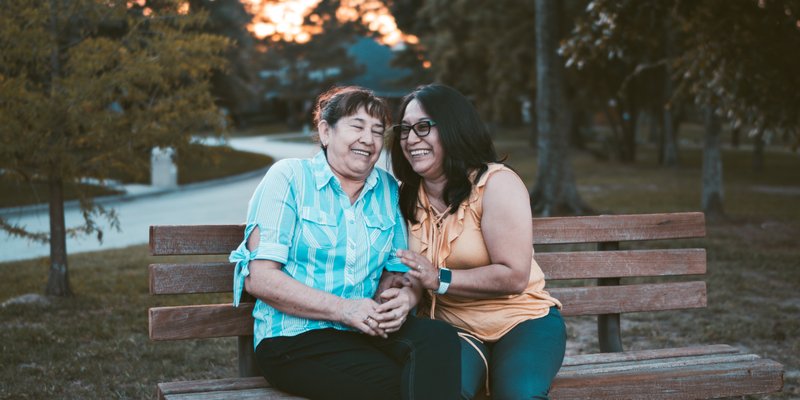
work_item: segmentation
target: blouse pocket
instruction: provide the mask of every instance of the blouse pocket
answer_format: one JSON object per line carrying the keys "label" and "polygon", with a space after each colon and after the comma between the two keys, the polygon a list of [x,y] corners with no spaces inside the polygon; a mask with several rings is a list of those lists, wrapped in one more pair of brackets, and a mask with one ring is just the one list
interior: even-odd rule
{"label": "blouse pocket", "polygon": [[335,247],[337,239],[337,224],[334,216],[321,210],[310,207],[303,207],[300,215],[302,228],[301,229],[303,239],[311,248],[330,248]]}
{"label": "blouse pocket", "polygon": [[393,228],[395,222],[390,218],[378,215],[365,215],[365,221],[367,228],[368,240],[372,249],[378,253],[380,263],[383,264],[386,260],[390,251],[392,250]]}

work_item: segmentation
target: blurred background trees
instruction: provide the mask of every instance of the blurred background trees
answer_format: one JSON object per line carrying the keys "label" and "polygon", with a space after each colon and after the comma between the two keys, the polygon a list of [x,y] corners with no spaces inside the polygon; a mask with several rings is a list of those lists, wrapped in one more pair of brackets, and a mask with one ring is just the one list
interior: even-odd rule
{"label": "blurred background trees", "polygon": [[[394,104],[417,85],[437,81],[457,88],[472,100],[493,132],[518,131],[531,143],[530,155],[537,157],[537,180],[531,185],[532,207],[537,215],[590,213],[592,209],[579,196],[569,154],[583,151],[603,161],[629,164],[655,162],[667,169],[681,166],[683,152],[699,147],[703,152],[702,195],[697,204],[712,218],[725,215],[721,146],[750,146],[755,174],[770,162],[765,146],[797,148],[800,142],[800,0],[552,0],[520,1],[436,0],[15,0],[4,3],[0,32],[0,116],[4,121],[0,167],[26,179],[53,176],[55,184],[91,177],[102,179],[107,168],[144,168],[143,156],[153,146],[181,146],[192,133],[215,131],[228,124],[258,133],[261,124],[273,124],[294,132],[310,121],[309,108],[316,94],[335,84],[365,84]],[[87,224],[70,232],[99,233],[90,216],[114,213],[87,205]],[[33,238],[47,238],[4,223],[3,228]]]}
{"label": "blurred background trees", "polygon": [[[598,77],[594,69],[622,71],[622,79],[612,85],[624,122],[635,126],[640,108],[650,109],[650,118],[660,121],[660,158],[665,165],[677,164],[676,125],[681,109],[691,108],[702,117],[706,134],[704,142],[702,208],[711,218],[723,216],[723,198],[720,138],[723,121],[732,127],[734,143],[738,144],[740,131],[745,130],[754,143],[754,169],[762,165],[764,140],[783,141],[796,149],[800,138],[800,93],[796,89],[800,83],[797,67],[800,61],[800,0],[712,1],[692,2],[675,0],[669,1],[596,0],[588,3],[585,13],[578,18],[574,32],[562,47],[568,64],[590,77]],[[623,147],[636,146],[629,129],[623,129]],[[633,148],[622,153],[625,161],[636,160]]]}

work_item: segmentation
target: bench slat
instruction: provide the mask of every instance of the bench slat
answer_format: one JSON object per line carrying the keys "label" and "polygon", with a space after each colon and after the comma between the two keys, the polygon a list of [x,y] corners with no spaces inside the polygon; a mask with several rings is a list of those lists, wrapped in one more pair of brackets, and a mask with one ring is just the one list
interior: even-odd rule
{"label": "bench slat", "polygon": [[149,334],[151,340],[173,340],[253,335],[253,323],[252,312],[254,303],[240,303],[240,307],[234,307],[230,304],[197,305],[193,306],[158,307],[149,309]]}
{"label": "bench slat", "polygon": [[264,378],[260,377],[246,377],[221,379],[190,381],[183,381],[160,383],[158,385],[158,393],[159,399],[164,399],[164,396],[168,396],[180,394],[185,394],[207,392],[240,390],[270,387]]}
{"label": "bench slat", "polygon": [[534,244],[559,244],[627,241],[688,238],[697,238],[705,236],[705,218],[702,212],[685,212],[680,213],[645,214],[625,215],[610,215],[567,217],[533,218],[533,224]]}
{"label": "bench slat", "polygon": [[564,252],[536,253],[535,258],[545,274],[547,280],[576,279],[587,279],[617,277],[637,277],[706,274],[706,249],[662,249],[660,250],[586,251],[582,252]]}
{"label": "bench slat", "polygon": [[738,353],[739,350],[731,346],[723,344],[716,345],[694,346],[689,347],[646,350],[628,351],[613,353],[582,354],[565,357],[561,367],[585,365],[594,365],[620,362],[682,357],[716,354],[723,354]]}
{"label": "bench slat", "polygon": [[562,315],[569,316],[607,314],[634,312],[672,310],[678,309],[701,308],[706,306],[706,285],[704,281],[646,284],[613,286],[559,288],[552,288],[548,291],[563,303]]}
{"label": "bench slat", "polygon": [[[588,279],[612,277],[632,277],[704,274],[706,270],[706,249],[664,249],[660,250],[596,251],[537,253],[535,257],[548,280],[573,279]],[[151,264],[149,268],[150,274],[150,294],[218,293],[232,291],[233,264],[225,262],[211,263],[163,264]]]}
{"label": "bench slat", "polygon": [[164,400],[305,400],[305,398],[293,396],[287,394],[271,388],[260,388],[258,389],[247,389],[235,391],[217,391],[205,393],[177,394],[165,396]]}
{"label": "bench slat", "polygon": [[150,293],[154,295],[173,294],[216,293],[233,291],[233,278],[234,264],[226,262],[213,262],[208,263],[166,264],[150,264],[149,272]]}
{"label": "bench slat", "polygon": [[[553,288],[549,291],[564,303],[563,315],[587,315],[680,309],[704,307],[706,303],[706,287],[703,281],[684,282],[593,287]],[[151,340],[171,340],[251,335],[253,330],[252,303],[243,303],[237,309],[228,304],[162,307],[157,307],[149,309],[150,335]]]}
{"label": "bench slat", "polygon": [[640,372],[648,370],[653,370],[679,368],[691,366],[700,366],[713,364],[747,362],[759,359],[761,358],[754,354],[730,353],[732,354],[719,354],[705,355],[690,357],[677,357],[658,359],[619,362],[608,365],[592,365],[574,366],[564,369],[562,376],[566,377],[629,372]]}
{"label": "bench slat", "polygon": [[757,359],[747,361],[698,365],[642,371],[629,371],[617,373],[571,376],[560,373],[554,381],[551,395],[553,399],[639,399],[686,399],[726,397],[747,394],[767,393],[778,391],[783,387],[783,376],[782,365],[771,360]]}
{"label": "bench slat", "polygon": [[[621,215],[534,218],[532,221],[534,244],[559,244],[689,238],[705,237],[705,227],[704,214],[697,212],[681,213]],[[240,244],[243,239],[244,225],[159,225],[150,227],[150,255],[189,255],[228,254]]]}
{"label": "bench slat", "polygon": [[243,239],[245,224],[237,225],[164,225],[150,226],[150,254],[155,256],[170,255],[196,255],[229,254],[232,250],[236,249]]}

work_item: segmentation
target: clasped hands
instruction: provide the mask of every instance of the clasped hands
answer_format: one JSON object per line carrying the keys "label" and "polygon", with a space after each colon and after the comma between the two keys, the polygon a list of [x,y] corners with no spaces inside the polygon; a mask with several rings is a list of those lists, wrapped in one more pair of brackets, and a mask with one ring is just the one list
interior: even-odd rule
{"label": "clasped hands", "polygon": [[341,308],[340,322],[355,328],[368,335],[385,337],[401,328],[412,308],[416,306],[417,298],[410,293],[413,285],[411,279],[420,282],[424,288],[433,290],[439,287],[438,269],[425,257],[415,252],[407,250],[397,250],[396,254],[404,264],[411,268],[406,274],[394,273],[387,273],[383,276],[373,299],[343,299],[344,304]]}
{"label": "clasped hands", "polygon": [[[377,294],[375,299],[342,299],[340,322],[355,328],[368,335],[386,337],[400,328],[407,318],[408,314],[415,304],[411,296],[404,286],[399,287],[389,287]],[[393,285],[398,284],[393,276]]]}

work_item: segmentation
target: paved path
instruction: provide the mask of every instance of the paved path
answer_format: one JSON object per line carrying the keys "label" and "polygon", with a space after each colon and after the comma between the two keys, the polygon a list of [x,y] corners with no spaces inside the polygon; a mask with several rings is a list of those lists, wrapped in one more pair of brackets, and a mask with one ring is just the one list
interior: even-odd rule
{"label": "paved path", "polygon": [[[67,249],[69,254],[88,251],[104,250],[148,243],[149,225],[188,224],[219,224],[242,223],[246,215],[247,202],[264,173],[256,173],[234,178],[193,185],[166,192],[154,192],[150,187],[133,186],[129,196],[121,196],[104,204],[108,207],[114,208],[118,214],[121,231],[111,230],[105,220],[98,220],[99,224],[104,227],[104,239],[102,245],[92,235],[74,239],[67,238]],[[230,139],[229,144],[236,149],[267,154],[276,159],[295,157],[303,158],[312,156],[319,150],[318,145],[294,141],[280,141],[290,135],[280,136],[236,138]],[[11,237],[3,231],[0,235],[0,262],[49,256],[49,245]],[[36,210],[3,212],[3,216],[12,223],[22,225],[33,231],[49,231],[49,222],[47,208]],[[82,222],[82,217],[76,206],[66,208],[65,217],[67,226],[76,226]]]}

